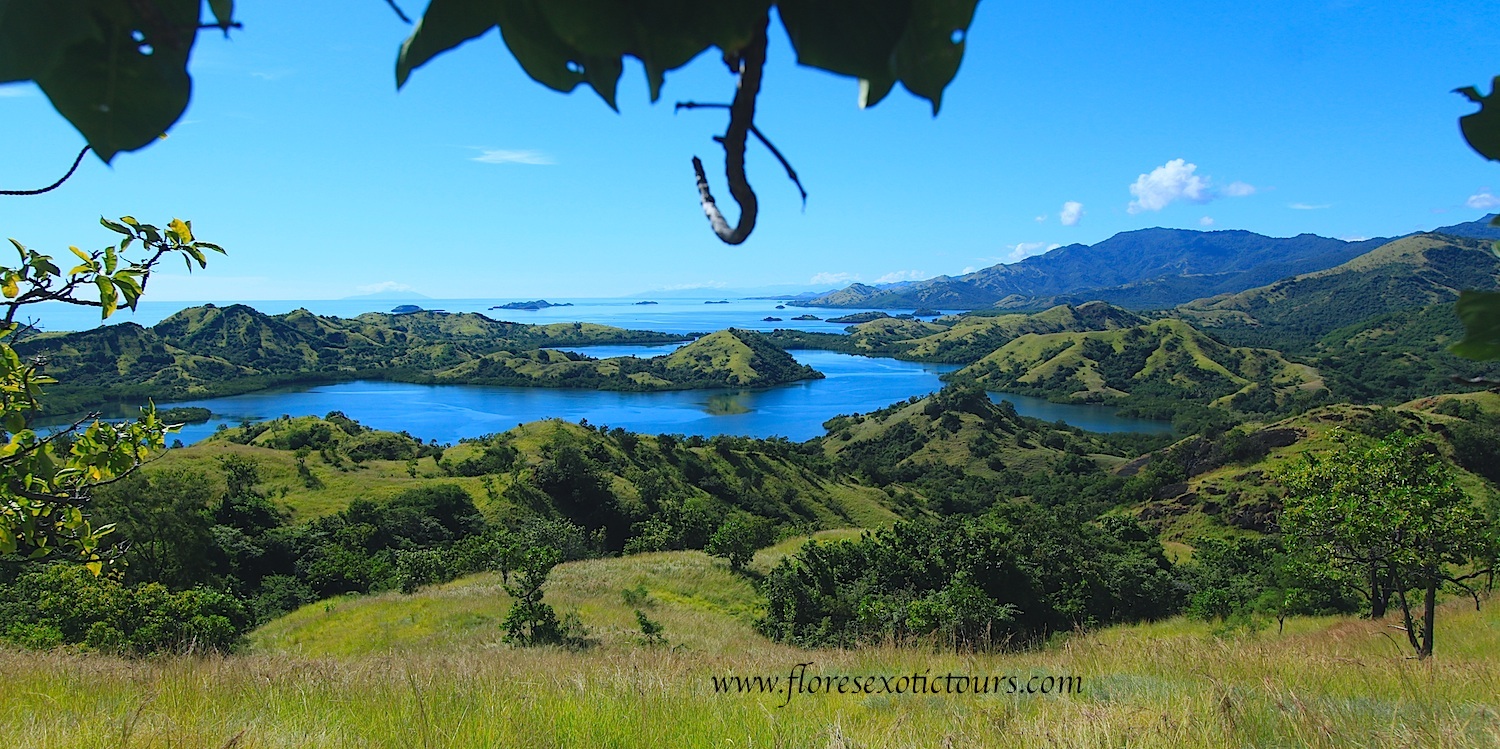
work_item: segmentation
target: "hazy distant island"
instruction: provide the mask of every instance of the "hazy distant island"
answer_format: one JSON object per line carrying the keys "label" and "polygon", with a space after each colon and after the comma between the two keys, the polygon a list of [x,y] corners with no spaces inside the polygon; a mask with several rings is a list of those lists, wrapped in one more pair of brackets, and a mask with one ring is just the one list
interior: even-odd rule
{"label": "hazy distant island", "polygon": [[818,316],[810,314],[804,314],[790,318],[794,321],[819,321],[823,319]]}
{"label": "hazy distant island", "polygon": [[491,310],[520,310],[535,311],[548,308],[557,307],[566,307],[575,306],[571,303],[551,303],[545,300],[533,300],[535,301],[517,302],[513,302],[490,307]]}
{"label": "hazy distant island", "polygon": [[637,305],[656,305],[659,303],[655,301],[651,301],[641,301],[634,303]]}
{"label": "hazy distant island", "polygon": [[704,304],[727,304],[731,303],[727,300],[718,300],[714,301],[705,301]]}

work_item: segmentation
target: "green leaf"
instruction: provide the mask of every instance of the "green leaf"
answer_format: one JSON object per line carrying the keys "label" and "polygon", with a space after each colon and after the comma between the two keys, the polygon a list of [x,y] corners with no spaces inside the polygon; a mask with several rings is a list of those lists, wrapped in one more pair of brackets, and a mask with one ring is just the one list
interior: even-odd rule
{"label": "green leaf", "polygon": [[935,114],[940,105],[942,92],[957,72],[964,50],[964,39],[978,0],[781,0],[776,5],[801,64],[861,79],[860,106],[869,107],[882,100],[898,80],[915,95],[932,101]]}
{"label": "green leaf", "polygon": [[114,313],[117,307],[117,296],[115,287],[109,278],[101,276],[93,279],[99,291],[102,314],[102,318],[107,318]]}
{"label": "green leaf", "polygon": [[169,234],[173,235],[179,243],[191,243],[193,239],[190,223],[174,218],[168,225]]}
{"label": "green leaf", "polygon": [[105,247],[104,252],[104,272],[107,274],[113,274],[118,264],[118,255],[114,246],[110,245]]}
{"label": "green leaf", "polygon": [[402,44],[398,55],[396,73],[398,88],[404,86],[411,72],[436,56],[483,34],[496,26],[499,16],[496,6],[500,4],[499,0],[480,2],[473,0],[432,0],[413,32]]}
{"label": "green leaf", "polygon": [[500,23],[502,37],[510,50],[527,74],[538,82],[560,92],[569,92],[584,80],[579,53],[564,42],[551,28],[547,21],[532,3],[508,0],[496,6],[501,10]]}
{"label": "green leaf", "polygon": [[32,80],[45,75],[59,63],[73,46],[100,37],[101,33],[90,14],[85,0],[52,0],[45,2],[30,0],[0,0],[0,83]]}
{"label": "green leaf", "polygon": [[[196,34],[200,4],[198,0],[156,0],[151,3],[134,3],[123,0],[98,0],[90,4],[89,14],[100,33],[70,45],[56,63],[33,78],[57,110],[81,132],[100,158],[108,163],[118,152],[140,149],[164,133],[182,115],[190,96],[191,84],[186,65]],[[145,38],[140,44],[131,35],[139,31]],[[150,11],[149,17],[140,14],[141,8]]]}
{"label": "green leaf", "polygon": [[102,217],[100,219],[100,224],[113,231],[129,237],[134,236],[130,229],[123,225],[109,220]]}
{"label": "green leaf", "polygon": [[964,54],[966,34],[977,5],[977,0],[917,0],[902,38],[895,50],[894,69],[897,76],[909,91],[932,102],[934,116],[938,113],[943,91],[956,74]]}
{"label": "green leaf", "polygon": [[1464,87],[1453,91],[1464,96],[1481,107],[1479,111],[1460,118],[1460,126],[1465,139],[1474,150],[1489,160],[1500,160],[1500,95],[1500,75],[1492,83],[1492,89],[1489,96],[1481,96],[1475,87]]}
{"label": "green leaf", "polygon": [[219,26],[227,30],[233,21],[233,14],[234,4],[233,0],[208,0],[209,6]]}
{"label": "green leaf", "polygon": [[438,54],[482,34],[498,24],[505,43],[530,77],[555,90],[567,92],[586,82],[612,107],[616,107],[616,89],[626,55],[643,61],[653,102],[659,97],[665,73],[683,65],[713,45],[731,51],[748,44],[769,10],[770,0],[739,0],[735,2],[703,2],[699,0],[545,0],[433,0],[416,31],[403,45],[397,63],[398,86],[405,83],[411,71]]}
{"label": "green leaf", "polygon": [[1466,330],[1466,335],[1462,340],[1450,347],[1450,351],[1459,356],[1477,360],[1500,360],[1500,292],[1463,291],[1456,305],[1456,311]]}

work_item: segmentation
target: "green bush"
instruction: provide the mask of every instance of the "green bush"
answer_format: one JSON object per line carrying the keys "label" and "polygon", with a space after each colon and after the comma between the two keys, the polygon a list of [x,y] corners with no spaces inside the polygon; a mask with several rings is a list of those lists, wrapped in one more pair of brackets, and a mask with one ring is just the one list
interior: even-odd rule
{"label": "green bush", "polygon": [[222,591],[200,588],[174,592],[157,582],[127,586],[111,575],[96,576],[79,564],[53,564],[24,573],[11,585],[0,587],[0,620],[7,623],[0,638],[25,647],[49,647],[74,644],[90,650],[131,655],[210,650],[230,650],[238,643],[251,622],[242,603]]}

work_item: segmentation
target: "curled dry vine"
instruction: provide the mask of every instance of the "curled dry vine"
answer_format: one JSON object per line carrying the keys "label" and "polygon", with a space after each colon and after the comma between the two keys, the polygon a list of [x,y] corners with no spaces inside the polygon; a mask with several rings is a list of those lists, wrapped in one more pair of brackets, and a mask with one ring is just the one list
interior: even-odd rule
{"label": "curled dry vine", "polygon": [[718,207],[711,193],[701,160],[695,155],[692,160],[702,207],[716,236],[727,244],[736,245],[745,241],[753,230],[758,212],[758,199],[748,182],[745,170],[746,143],[754,121],[756,101],[760,88],[767,52],[766,26],[770,23],[766,15],[748,45],[734,54],[726,53],[725,59],[732,71],[738,72],[739,80],[733,103],[729,105],[730,121],[724,136],[719,139],[726,153],[726,172],[732,196],[741,209],[737,226],[731,228]]}

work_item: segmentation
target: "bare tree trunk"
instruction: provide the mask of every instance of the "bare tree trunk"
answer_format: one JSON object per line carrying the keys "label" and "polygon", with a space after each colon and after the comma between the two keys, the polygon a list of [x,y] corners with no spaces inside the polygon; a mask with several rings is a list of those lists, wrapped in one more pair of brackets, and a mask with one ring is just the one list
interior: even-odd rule
{"label": "bare tree trunk", "polygon": [[1388,599],[1386,592],[1379,579],[1378,564],[1371,561],[1368,572],[1368,580],[1370,591],[1371,618],[1378,620],[1386,616]]}
{"label": "bare tree trunk", "polygon": [[1422,634],[1422,643],[1418,653],[1419,659],[1424,659],[1431,656],[1433,652],[1433,645],[1436,597],[1438,581],[1435,569],[1428,574],[1424,605],[1425,609]]}

